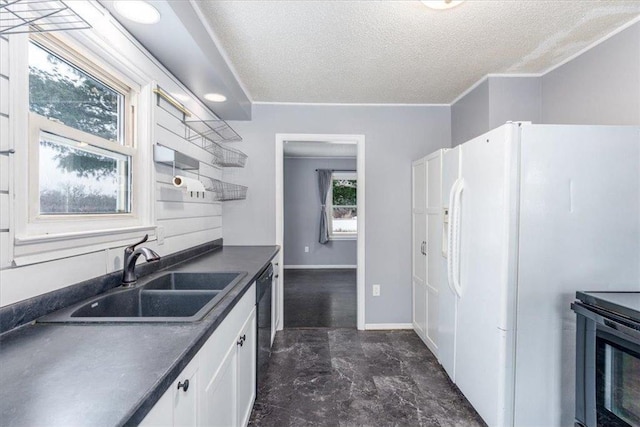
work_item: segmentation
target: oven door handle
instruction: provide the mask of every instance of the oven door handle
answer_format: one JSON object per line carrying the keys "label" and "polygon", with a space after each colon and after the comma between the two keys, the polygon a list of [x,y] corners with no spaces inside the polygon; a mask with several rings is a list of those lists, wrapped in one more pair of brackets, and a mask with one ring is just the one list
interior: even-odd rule
{"label": "oven door handle", "polygon": [[[593,309],[587,308],[582,303],[576,302],[572,304],[574,311],[592,320],[603,329],[620,336],[624,336],[631,339],[635,343],[640,344],[640,330],[632,328],[614,319],[606,317]],[[617,317],[614,314],[610,316]]]}

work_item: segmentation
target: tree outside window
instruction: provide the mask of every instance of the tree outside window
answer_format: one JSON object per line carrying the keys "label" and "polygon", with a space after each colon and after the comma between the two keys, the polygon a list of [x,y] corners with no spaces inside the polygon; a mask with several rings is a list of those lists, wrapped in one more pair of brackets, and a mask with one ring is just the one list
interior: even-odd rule
{"label": "tree outside window", "polygon": [[355,173],[334,173],[332,177],[332,184],[330,197],[331,203],[331,233],[332,237],[349,237],[357,235],[357,181]]}

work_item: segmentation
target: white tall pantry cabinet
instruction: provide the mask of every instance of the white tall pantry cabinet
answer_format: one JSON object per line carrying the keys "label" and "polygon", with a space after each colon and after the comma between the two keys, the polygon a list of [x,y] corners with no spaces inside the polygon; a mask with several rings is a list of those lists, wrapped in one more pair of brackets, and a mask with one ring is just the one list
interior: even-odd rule
{"label": "white tall pantry cabinet", "polygon": [[442,157],[444,148],[414,162],[412,168],[412,293],[413,297],[412,322],[415,331],[433,353],[437,356],[438,314],[438,299],[442,260],[442,213],[441,187]]}

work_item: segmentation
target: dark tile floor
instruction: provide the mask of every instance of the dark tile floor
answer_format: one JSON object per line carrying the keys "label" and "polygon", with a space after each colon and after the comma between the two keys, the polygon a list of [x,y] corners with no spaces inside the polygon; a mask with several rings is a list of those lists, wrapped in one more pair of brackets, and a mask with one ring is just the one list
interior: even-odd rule
{"label": "dark tile floor", "polygon": [[449,380],[435,358],[413,331],[358,331],[354,329],[285,329],[277,334],[265,382],[260,387],[249,426],[275,427],[296,426],[421,426],[461,427],[484,426],[483,422],[467,401]]}
{"label": "dark tile floor", "polygon": [[356,269],[333,269],[297,270],[287,269],[284,276],[284,328],[311,327],[323,327],[356,328]]}

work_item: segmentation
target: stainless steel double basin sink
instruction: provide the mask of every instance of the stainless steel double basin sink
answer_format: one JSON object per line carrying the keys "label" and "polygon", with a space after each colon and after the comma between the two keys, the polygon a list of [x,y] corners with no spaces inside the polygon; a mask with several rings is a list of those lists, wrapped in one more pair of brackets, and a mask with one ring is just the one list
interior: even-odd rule
{"label": "stainless steel double basin sink", "polygon": [[140,280],[137,286],[130,288],[119,287],[68,308],[57,311],[38,320],[42,323],[98,323],[121,322],[191,322],[200,320],[210,312],[239,281],[246,276],[247,272],[227,272],[205,273],[183,272],[167,272],[158,276],[153,276],[147,280]]}

